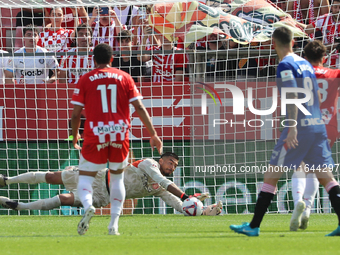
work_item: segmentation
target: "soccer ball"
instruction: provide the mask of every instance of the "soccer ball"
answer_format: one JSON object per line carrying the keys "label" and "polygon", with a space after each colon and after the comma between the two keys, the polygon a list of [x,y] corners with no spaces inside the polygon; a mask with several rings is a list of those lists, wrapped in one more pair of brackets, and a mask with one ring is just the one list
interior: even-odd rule
{"label": "soccer ball", "polygon": [[185,216],[198,216],[202,215],[203,209],[203,204],[201,201],[194,197],[190,198],[188,198],[183,202],[182,207],[183,211]]}

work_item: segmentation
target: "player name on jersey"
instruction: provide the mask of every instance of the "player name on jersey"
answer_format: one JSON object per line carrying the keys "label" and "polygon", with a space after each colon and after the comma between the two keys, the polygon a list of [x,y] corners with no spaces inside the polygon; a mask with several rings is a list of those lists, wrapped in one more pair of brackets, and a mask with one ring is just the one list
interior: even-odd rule
{"label": "player name on jersey", "polygon": [[105,72],[105,73],[94,74],[93,76],[89,76],[89,78],[92,82],[93,81],[100,79],[110,78],[114,78],[120,81],[122,81],[123,76],[116,73]]}

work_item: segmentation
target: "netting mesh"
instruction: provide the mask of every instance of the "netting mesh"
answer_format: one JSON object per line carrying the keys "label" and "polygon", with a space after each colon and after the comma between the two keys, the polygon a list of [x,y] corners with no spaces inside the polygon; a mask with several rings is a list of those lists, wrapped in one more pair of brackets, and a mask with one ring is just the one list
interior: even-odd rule
{"label": "netting mesh", "polygon": [[[235,85],[246,95],[247,88],[253,88],[254,108],[267,109],[272,104],[272,88],[276,86],[275,81],[278,60],[270,38],[275,27],[282,26],[290,27],[296,40],[294,51],[301,56],[303,47],[310,39],[295,19],[308,25],[313,14],[316,21],[325,11],[316,7],[313,13],[301,6],[289,11],[289,2],[251,1],[209,1],[205,2],[143,1],[4,1],[0,1],[1,45],[0,108],[0,173],[8,176],[37,171],[62,171],[66,166],[78,164],[79,152],[72,148],[69,123],[72,107],[70,103],[75,85],[79,77],[94,67],[92,59],[92,47],[101,42],[109,43],[114,49],[114,65],[130,73],[144,98],[143,102],[159,135],[164,142],[164,151],[172,151],[181,156],[179,166],[171,179],[187,193],[208,192],[211,197],[205,201],[206,206],[222,199],[224,213],[253,213],[257,195],[262,184],[262,174],[250,172],[241,172],[242,167],[261,167],[267,165],[273,148],[281,132],[280,125],[265,120],[282,117],[277,110],[270,116],[260,117],[250,113],[246,97],[244,102],[245,112],[241,117],[233,115],[233,99],[227,85]],[[0,195],[25,202],[51,197],[66,192],[63,186],[46,184],[12,184],[0,189]],[[136,159],[160,156],[151,151],[148,142],[148,134],[132,108],[132,127],[130,135],[132,151]],[[160,198],[146,197],[127,202],[125,213],[173,213],[175,209],[168,207]],[[291,171],[278,183],[278,192],[269,210],[276,213],[286,213],[293,209],[291,193]],[[82,213],[81,208],[64,207],[50,211],[12,211],[0,208],[0,214],[61,214],[65,215]],[[23,27],[32,22],[39,31],[36,43],[44,50],[32,51],[22,50],[35,40],[34,34],[27,37]],[[314,212],[330,212],[328,194],[321,188],[314,206]],[[325,35],[321,35],[330,52],[328,64],[338,68],[338,54],[334,51],[336,44]],[[116,11],[115,19],[105,24],[105,15],[95,11],[95,7],[103,9],[108,6]],[[92,30],[91,35],[86,35],[87,26],[77,31],[77,25],[88,22]],[[334,161],[338,164],[338,141],[332,148]],[[317,38],[324,29],[313,26],[312,37]],[[70,24],[66,27],[67,20],[58,21],[58,11],[69,19]],[[131,31],[122,37],[117,36],[123,30]],[[132,47],[124,44],[127,38],[133,42]],[[108,214],[108,209],[102,208],[99,212]],[[215,126],[217,119],[224,124]],[[262,120],[264,124],[260,126],[255,123]],[[77,6],[68,12],[66,8]],[[239,122],[231,127],[230,122]],[[122,7],[120,12],[113,8]],[[206,106],[201,106],[204,98]],[[329,6],[324,7],[329,13]]]}

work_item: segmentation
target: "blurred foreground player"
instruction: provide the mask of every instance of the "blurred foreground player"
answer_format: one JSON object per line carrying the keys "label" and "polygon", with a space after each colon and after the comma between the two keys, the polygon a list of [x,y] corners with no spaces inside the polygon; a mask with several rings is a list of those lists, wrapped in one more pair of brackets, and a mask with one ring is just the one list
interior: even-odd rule
{"label": "blurred foreground player", "polygon": [[111,63],[113,58],[113,52],[112,47],[106,44],[100,44],[95,47],[93,52],[96,69],[82,76],[79,81],[74,91],[73,97],[71,102],[74,106],[71,120],[73,140],[73,144],[76,149],[82,149],[77,143],[80,136],[78,132],[82,110],[85,106],[86,117],[83,148],[81,152],[79,164],[79,179],[77,191],[79,198],[85,209],[85,213],[82,219],[78,225],[78,233],[81,235],[85,234],[89,226],[89,222],[95,212],[93,205],[93,193],[92,184],[98,171],[106,168],[108,161],[110,172],[110,187],[111,221],[108,228],[110,235],[119,235],[118,228],[119,215],[120,215],[125,198],[125,192],[123,170],[128,164],[130,116],[129,103],[133,105],[138,115],[148,131],[151,137],[150,144],[152,148],[157,147],[159,154],[162,150],[162,144],[152,124],[149,116],[144,106],[141,101],[142,97],[139,92],[131,76],[123,71],[111,67]]}
{"label": "blurred foreground player", "polygon": [[[280,27],[273,32],[273,45],[281,61],[278,66],[277,71],[277,85],[281,95],[296,103],[299,98],[297,105],[293,103],[287,104],[286,109],[287,110],[286,119],[289,123],[284,129],[273,151],[268,171],[264,175],[264,183],[258,197],[252,222],[241,225],[231,225],[230,228],[235,232],[249,236],[258,236],[260,232],[260,225],[265,214],[277,190],[276,185],[284,170],[284,167],[297,169],[304,161],[307,167],[321,170],[315,172],[320,182],[329,194],[330,200],[340,223],[340,188],[338,182],[333,178],[332,169],[324,166],[334,166],[334,162],[331,156],[331,151],[327,139],[327,133],[320,111],[318,95],[318,86],[312,65],[304,59],[293,53],[292,47],[294,43],[291,32],[288,28]],[[331,236],[336,235],[340,235],[340,225],[336,230],[329,234]],[[304,88],[308,89],[311,93],[302,92]]]}
{"label": "blurred foreground player", "polygon": [[[183,213],[182,206],[182,201],[169,190],[174,189],[178,186],[164,176],[170,176],[176,168],[179,159],[177,155],[171,152],[167,152],[163,154],[158,162],[150,158],[143,159],[131,164],[124,169],[124,182],[126,193],[126,199],[135,198],[141,198],[149,196],[155,196],[159,197],[168,205],[180,212]],[[59,172],[31,172],[11,177],[5,177],[0,174],[0,187],[17,183],[22,183],[35,184],[39,183],[62,184],[71,193],[63,193],[51,198],[43,199],[28,203],[24,203],[13,201],[6,197],[0,197],[0,203],[3,207],[10,208],[14,210],[48,210],[64,206],[73,206],[77,207],[82,206],[76,191],[79,174],[78,168],[74,166],[70,166]],[[109,204],[110,195],[109,184],[109,169],[106,168],[98,172],[93,183],[93,205],[96,207],[103,207]],[[223,205],[220,200],[218,204],[210,205],[203,211],[203,215],[214,216],[220,214]],[[196,197],[202,201],[209,197],[207,194],[198,194]]]}
{"label": "blurred foreground player", "polygon": [[[304,49],[305,57],[313,66],[318,83],[321,97],[321,103],[320,107],[324,123],[325,122],[329,144],[331,148],[340,134],[338,132],[337,113],[338,93],[340,77],[340,69],[331,69],[323,67],[323,62],[326,52],[326,48],[320,41],[316,40],[315,41],[308,43]],[[307,228],[311,209],[314,204],[315,197],[319,187],[319,183],[313,170],[307,168],[305,172],[300,169],[292,175],[292,192],[294,203],[294,211],[291,219],[290,230],[295,232],[299,228],[303,230]],[[304,206],[306,210],[302,210]]]}

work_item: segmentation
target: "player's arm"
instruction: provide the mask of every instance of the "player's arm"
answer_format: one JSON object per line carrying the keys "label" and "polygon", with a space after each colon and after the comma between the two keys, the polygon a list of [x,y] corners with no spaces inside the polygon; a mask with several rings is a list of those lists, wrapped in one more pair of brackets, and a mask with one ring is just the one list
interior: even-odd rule
{"label": "player's arm", "polygon": [[159,197],[168,205],[176,210],[181,213],[184,213],[182,207],[183,202],[176,196],[169,192],[170,191],[163,190],[154,195],[158,197]]}
{"label": "player's arm", "polygon": [[[182,207],[183,203],[180,199],[169,192],[164,190],[163,190],[154,195],[160,197],[165,203],[173,208],[178,211],[182,213],[184,213]],[[203,212],[203,215],[211,216],[215,216],[220,214],[222,210],[223,203],[220,201],[216,204],[210,205],[205,208]]]}
{"label": "player's arm", "polygon": [[89,19],[86,9],[85,10],[84,5],[81,0],[77,0],[77,5],[78,5],[77,9],[78,17],[80,17],[82,19],[83,23],[87,24],[89,20]]}
{"label": "player's arm", "polygon": [[155,145],[160,155],[162,152],[162,143],[157,134],[151,122],[150,116],[149,115],[140,99],[138,99],[131,102],[131,103],[134,107],[137,114],[145,126],[151,137],[150,142],[151,148],[153,149]]}
{"label": "player's arm", "polygon": [[[152,28],[149,26],[143,26],[143,37],[142,42],[140,48],[142,51],[146,51],[146,46],[148,37],[150,36],[152,32]],[[146,62],[152,59],[150,54],[141,53],[143,54],[140,57],[138,54],[137,58],[138,57],[143,61],[141,62]]]}
{"label": "player's arm", "polygon": [[[284,141],[285,141],[289,149],[292,148],[296,148],[297,145],[298,147],[297,135],[296,120],[297,120],[298,110],[297,106],[294,104],[288,104],[287,106],[286,104],[287,117],[286,121],[288,121],[290,127],[288,132],[287,137]],[[297,93],[295,92],[290,92],[286,94],[286,98],[289,99],[297,99],[298,97]],[[294,121],[295,119],[295,123]]]}
{"label": "player's arm", "polygon": [[132,34],[132,41],[133,49],[136,50],[138,49],[138,31],[139,25],[140,27],[142,23],[140,22],[142,21],[140,15],[135,15],[137,16],[132,17],[132,22],[131,26]]}
{"label": "player's arm", "polygon": [[96,20],[99,16],[99,7],[94,7],[92,13],[91,19],[90,19],[88,24],[90,25],[88,26],[92,26],[92,25]]}
{"label": "player's arm", "polygon": [[58,79],[60,83],[65,83],[67,82],[68,74],[67,76],[67,71],[62,69],[60,69],[58,77],[59,77]]}
{"label": "player's arm", "polygon": [[321,108],[322,99],[321,94],[319,89],[318,92],[318,97],[320,106]]}
{"label": "player's arm", "polygon": [[4,70],[5,80],[5,84],[14,84],[14,74],[13,72],[8,70]]}
{"label": "player's arm", "polygon": [[71,123],[73,139],[73,144],[74,148],[78,149],[82,149],[81,148],[77,143],[78,139],[80,139],[79,129],[81,122],[81,113],[83,109],[83,106],[78,105],[74,105],[73,111],[72,114]]}
{"label": "player's arm", "polygon": [[112,17],[115,23],[115,28],[118,35],[123,29],[123,26],[116,14],[114,10],[111,9],[109,12],[111,18]]}
{"label": "player's arm", "polygon": [[68,75],[68,63],[67,59],[68,59],[66,55],[64,56],[63,56],[60,63],[59,70],[58,79],[60,83],[67,83]]}
{"label": "player's arm", "polygon": [[310,34],[314,33],[315,31],[315,24],[313,23],[307,25],[300,23],[298,23],[300,26],[304,28],[304,32],[309,35]]}
{"label": "player's arm", "polygon": [[318,0],[318,7],[319,5],[317,17],[321,16],[330,12],[330,5],[328,0]]}
{"label": "player's arm", "polygon": [[155,160],[151,159],[146,159],[138,165],[138,168],[149,176],[156,182],[166,190],[168,191],[177,197],[183,200],[184,200],[189,197],[182,190],[178,188],[176,184],[169,180],[160,173],[159,166],[157,162]]}
{"label": "player's arm", "polygon": [[56,81],[56,77],[57,75],[56,74],[57,70],[55,69],[51,69],[52,73],[52,76],[45,82],[50,83],[54,83]]}
{"label": "player's arm", "polygon": [[[298,107],[294,104],[286,104],[286,114],[289,128],[287,136],[285,141],[289,149],[298,146],[297,135],[297,130],[296,126],[298,113]],[[284,63],[280,63],[277,68],[277,82],[279,88],[298,88],[297,84],[296,79],[294,75],[294,68],[290,64]],[[298,97],[297,92],[292,92],[291,90],[285,91],[287,99],[297,99]]]}

